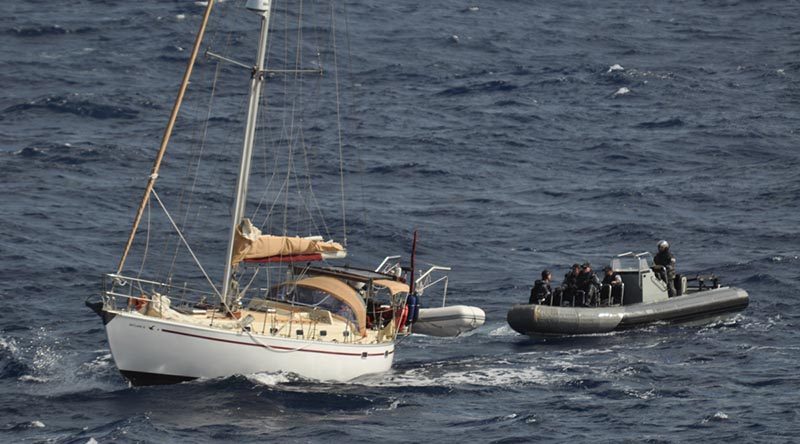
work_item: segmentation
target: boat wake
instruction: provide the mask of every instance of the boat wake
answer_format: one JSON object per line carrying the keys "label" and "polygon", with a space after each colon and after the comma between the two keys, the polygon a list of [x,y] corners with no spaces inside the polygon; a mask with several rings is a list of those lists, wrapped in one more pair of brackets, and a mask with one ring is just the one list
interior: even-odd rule
{"label": "boat wake", "polygon": [[700,328],[699,333],[701,333],[713,330],[732,328],[738,327],[743,325],[745,321],[745,316],[738,312],[737,314],[719,319],[715,319],[709,322],[708,321]]}
{"label": "boat wake", "polygon": [[537,385],[553,385],[564,381],[563,375],[548,372],[535,366],[519,366],[517,362],[497,358],[489,356],[454,360],[398,365],[392,372],[382,375],[376,375],[360,379],[356,383],[360,385],[371,387],[416,387],[420,388],[437,387],[467,389],[474,388]]}
{"label": "boat wake", "polygon": [[20,358],[20,353],[15,340],[2,337],[0,337],[0,378],[18,378],[28,373],[29,369]]}
{"label": "boat wake", "polygon": [[518,333],[514,331],[511,327],[506,324],[494,329],[489,332],[489,336],[512,336],[517,337]]}
{"label": "boat wake", "polygon": [[28,344],[19,345],[15,339],[0,337],[0,367],[1,365],[0,378],[15,378],[21,382],[41,383],[51,381],[58,373],[62,356],[58,351],[61,345],[58,340],[52,340],[43,326],[34,335]]}
{"label": "boat wake", "polygon": [[281,372],[275,373],[259,373],[246,376],[247,380],[254,383],[265,386],[278,386],[284,384],[301,382],[306,380],[294,374],[288,374]]}
{"label": "boat wake", "polygon": [[113,358],[107,350],[97,350],[89,354],[88,361],[85,354],[77,353],[68,353],[64,351],[70,349],[68,341],[54,336],[50,331],[42,327],[34,332],[33,336],[25,343],[21,343],[15,338],[0,336],[0,379],[15,380],[18,391],[35,396],[54,396],[78,394],[98,390],[110,392],[119,389],[120,376],[113,364]]}
{"label": "boat wake", "polygon": [[19,432],[27,430],[34,429],[45,428],[46,426],[44,423],[38,420],[34,420],[32,421],[27,421],[15,424],[9,425],[4,428],[0,429],[0,430],[8,432]]}

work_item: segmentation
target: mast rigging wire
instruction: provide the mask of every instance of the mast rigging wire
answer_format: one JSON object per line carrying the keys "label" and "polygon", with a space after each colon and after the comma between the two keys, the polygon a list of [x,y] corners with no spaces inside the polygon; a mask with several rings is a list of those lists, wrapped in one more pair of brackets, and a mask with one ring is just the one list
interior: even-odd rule
{"label": "mast rigging wire", "polygon": [[340,97],[336,43],[336,24],[334,3],[331,0],[331,32],[333,48],[333,56],[334,80],[336,95],[336,105],[337,125],[339,156],[339,164],[340,180],[342,212],[343,240],[342,245],[347,248],[347,230],[346,219],[345,196],[344,173],[343,147],[340,105]]}
{"label": "mast rigging wire", "polygon": [[227,307],[226,301],[222,301],[222,296],[196,256],[185,238],[158,195],[154,188],[151,191],[167,217],[197,265],[204,276],[222,302]]}
{"label": "mast rigging wire", "polygon": [[166,151],[183,99],[185,92],[188,87],[189,82],[195,61],[200,48],[208,21],[215,0],[208,0],[202,22],[194,43],[193,49],[182,80],[178,95],[172,109],[168,123],[164,131],[163,137],[147,183],[146,188],[136,214],[133,225],[120,260],[118,265],[117,274],[121,274],[126,260],[134,240],[137,229],[140,222],[145,205],[155,184],[163,157]]}
{"label": "mast rigging wire", "polygon": [[[192,205],[201,164],[205,150],[208,133],[217,85],[221,69],[221,63],[217,62],[212,81],[205,120],[200,131],[201,135],[199,138],[199,147],[195,157],[195,161],[194,168],[192,168],[192,160],[189,161],[190,165],[186,173],[187,182],[191,179],[188,192],[185,187],[181,192],[179,203],[179,208],[185,206],[181,223],[182,230],[185,230],[189,222],[189,214]],[[172,276],[178,256],[180,243],[176,243],[171,264],[169,268],[168,276]],[[184,203],[184,196],[187,201]]]}

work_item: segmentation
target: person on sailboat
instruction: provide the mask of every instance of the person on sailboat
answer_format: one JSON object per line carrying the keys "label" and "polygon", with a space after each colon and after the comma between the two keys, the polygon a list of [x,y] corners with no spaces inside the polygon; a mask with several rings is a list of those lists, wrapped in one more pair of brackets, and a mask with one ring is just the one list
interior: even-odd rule
{"label": "person on sailboat", "polygon": [[676,291],[674,283],[676,272],[676,257],[671,253],[669,243],[665,240],[663,240],[658,243],[658,253],[653,257],[654,265],[654,269],[662,280],[664,280],[667,285],[668,296],[672,297],[676,296]]}
{"label": "person on sailboat", "polygon": [[536,280],[530,294],[529,304],[547,304],[552,297],[553,293],[550,283],[552,280],[552,275],[549,270],[543,270],[541,273],[541,280]]}

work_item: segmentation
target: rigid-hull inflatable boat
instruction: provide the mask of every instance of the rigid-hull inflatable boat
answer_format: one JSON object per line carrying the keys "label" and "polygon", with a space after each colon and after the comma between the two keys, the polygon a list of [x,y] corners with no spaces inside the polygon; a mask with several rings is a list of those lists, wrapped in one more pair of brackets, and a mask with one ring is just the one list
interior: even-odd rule
{"label": "rigid-hull inflatable boat", "polygon": [[721,316],[742,310],[747,307],[749,300],[747,292],[738,288],[720,286],[717,278],[713,276],[700,276],[690,279],[683,276],[676,277],[677,296],[668,297],[667,286],[652,266],[652,260],[649,253],[634,254],[626,253],[612,259],[611,265],[614,273],[621,277],[623,283],[616,289],[604,287],[600,297],[589,306],[578,306],[572,301],[565,301],[555,297],[541,304],[521,304],[513,306],[507,315],[507,321],[514,330],[522,334],[535,336],[544,335],[567,335],[603,333],[638,327],[657,322],[671,322],[680,323]]}

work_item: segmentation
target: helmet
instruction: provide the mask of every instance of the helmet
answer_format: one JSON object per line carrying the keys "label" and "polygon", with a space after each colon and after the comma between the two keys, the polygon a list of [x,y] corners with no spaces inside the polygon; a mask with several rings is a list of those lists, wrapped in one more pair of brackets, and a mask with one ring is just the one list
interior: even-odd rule
{"label": "helmet", "polygon": [[665,240],[661,240],[658,244],[658,249],[660,250],[669,248],[669,243]]}

